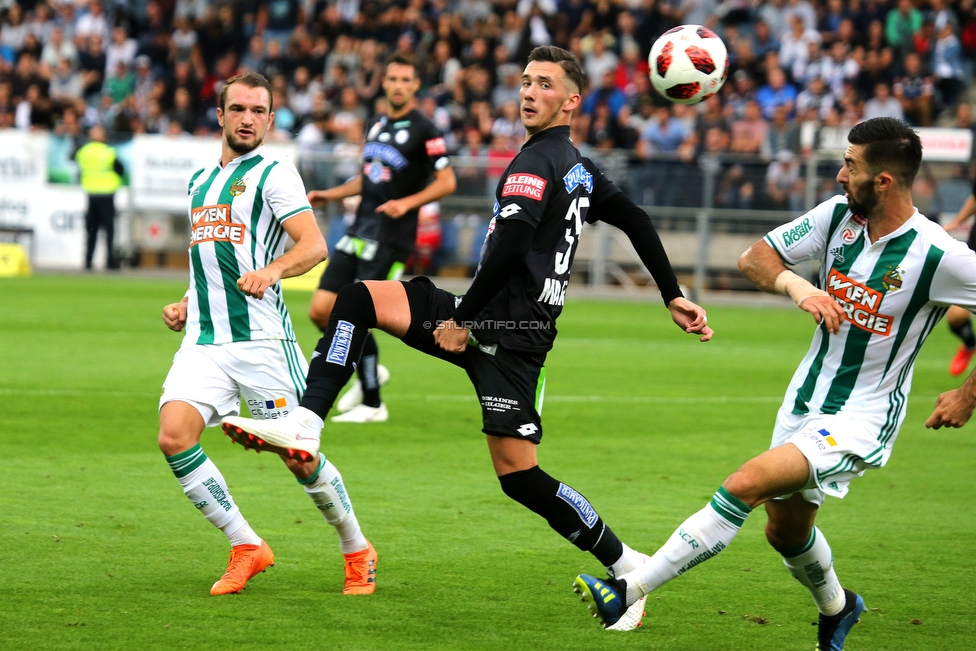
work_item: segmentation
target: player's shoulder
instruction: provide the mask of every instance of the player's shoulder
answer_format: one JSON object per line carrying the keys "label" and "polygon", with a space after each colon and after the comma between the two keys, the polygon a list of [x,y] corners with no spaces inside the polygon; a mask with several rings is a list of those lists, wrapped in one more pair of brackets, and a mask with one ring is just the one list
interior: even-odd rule
{"label": "player's shoulder", "polygon": [[966,243],[953,237],[947,233],[941,225],[916,212],[911,219],[913,220],[913,226],[917,233],[920,241],[923,245],[933,246],[947,254],[968,256],[974,254]]}
{"label": "player's shoulder", "polygon": [[198,168],[191,174],[188,182],[187,191],[188,194],[193,194],[194,186],[199,184],[201,180],[207,178],[206,173],[214,167],[212,164],[211,166]]}

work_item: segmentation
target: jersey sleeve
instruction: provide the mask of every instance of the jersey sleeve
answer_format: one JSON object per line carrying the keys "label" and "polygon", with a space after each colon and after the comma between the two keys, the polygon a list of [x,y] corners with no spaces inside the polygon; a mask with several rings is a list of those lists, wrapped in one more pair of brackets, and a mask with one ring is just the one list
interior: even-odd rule
{"label": "jersey sleeve", "polygon": [[770,231],[764,239],[779,255],[783,261],[790,265],[822,256],[829,237],[832,221],[839,213],[843,214],[848,211],[843,197],[836,197],[820,204],[805,214]]}
{"label": "jersey sleeve", "polygon": [[612,196],[621,192],[621,191],[590,158],[583,157],[583,164],[586,171],[593,177],[593,188],[590,200],[590,204],[585,221],[588,223],[594,223],[599,220],[602,212],[600,205]]}
{"label": "jersey sleeve", "polygon": [[311,210],[304,184],[295,167],[289,163],[280,161],[270,171],[263,188],[263,197],[271,209],[276,220],[282,222],[291,217],[306,210]]}
{"label": "jersey sleeve", "polygon": [[500,180],[502,186],[496,219],[515,219],[529,223],[532,227],[538,227],[551,194],[556,189],[550,162],[541,154],[531,149],[519,153],[507,171],[507,175]]}
{"label": "jersey sleeve", "polygon": [[930,300],[936,304],[947,305],[957,305],[972,312],[976,312],[976,254],[963,243],[958,246],[946,251],[934,275],[930,289]]}
{"label": "jersey sleeve", "polygon": [[439,171],[447,168],[450,164],[450,160],[447,154],[447,146],[446,141],[442,133],[431,123],[429,123],[423,133],[423,144],[426,156],[427,163],[432,170]]}

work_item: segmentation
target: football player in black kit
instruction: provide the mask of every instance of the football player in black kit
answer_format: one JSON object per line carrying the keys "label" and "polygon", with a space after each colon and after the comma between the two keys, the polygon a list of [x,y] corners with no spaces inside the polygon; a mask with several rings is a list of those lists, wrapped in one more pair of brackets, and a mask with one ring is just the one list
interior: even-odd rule
{"label": "football player in black kit", "polygon": [[[299,408],[280,421],[226,418],[223,431],[243,445],[300,459],[317,453],[322,420],[348,377],[369,328],[377,327],[400,338],[410,346],[465,369],[482,403],[483,427],[494,468],[505,494],[545,519],[554,530],[577,547],[594,555],[615,576],[646,561],[646,557],[621,543],[584,496],[539,468],[536,451],[542,436],[541,401],[544,385],[544,362],[556,336],[555,321],[561,311],[573,258],[583,223],[601,220],[623,229],[655,279],[676,325],[706,342],[712,335],[704,310],[682,296],[666,254],[648,216],[613,185],[588,159],[584,159],[569,139],[569,123],[585,84],[585,73],[574,55],[554,46],[541,46],[532,51],[522,77],[520,112],[529,138],[503,175],[497,188],[494,215],[476,276],[463,298],[436,288],[428,278],[418,277],[409,282],[368,282],[349,285],[340,292],[326,330],[310,365],[307,390]],[[639,626],[644,602],[637,602],[611,629],[630,630]]]}
{"label": "football player in black kit", "polygon": [[[327,202],[357,195],[361,197],[355,220],[330,256],[328,265],[312,298],[309,313],[311,319],[321,330],[325,331],[338,292],[346,285],[359,280],[397,280],[403,272],[404,263],[414,250],[419,207],[454,192],[456,182],[442,134],[416,107],[415,95],[420,85],[415,61],[398,52],[387,63],[383,84],[387,105],[387,114],[373,117],[367,125],[361,173],[340,186],[307,194],[312,206],[324,206]],[[380,397],[380,386],[389,379],[389,372],[378,364],[378,349],[373,336],[368,335],[357,368],[358,380],[336,405],[342,414],[332,419],[337,422],[380,422],[388,420],[388,412]]]}

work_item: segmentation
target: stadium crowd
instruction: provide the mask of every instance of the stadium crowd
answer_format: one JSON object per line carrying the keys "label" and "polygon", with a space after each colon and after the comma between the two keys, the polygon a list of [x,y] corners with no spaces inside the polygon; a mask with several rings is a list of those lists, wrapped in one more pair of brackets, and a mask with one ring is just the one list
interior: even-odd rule
{"label": "stadium crowd", "polygon": [[[458,193],[486,193],[521,144],[524,133],[517,110],[520,74],[528,52],[539,44],[555,44],[573,51],[584,64],[590,80],[579,115],[573,122],[574,140],[602,163],[639,202],[680,206],[688,193],[689,171],[702,153],[741,155],[743,162],[724,166],[715,195],[716,206],[797,209],[802,199],[800,160],[816,148],[844,148],[849,127],[868,117],[894,116],[916,126],[947,125],[975,129],[966,93],[976,65],[976,0],[620,0],[47,0],[0,0],[0,128],[47,130],[81,142],[90,126],[103,124],[116,140],[140,133],[218,135],[215,101],[224,79],[245,68],[263,73],[273,83],[276,120],[269,140],[294,140],[300,148],[333,152],[355,163],[366,117],[381,110],[383,62],[391,52],[411,52],[420,63],[422,110],[445,132],[452,153],[481,160],[477,166],[458,165]],[[671,27],[682,23],[705,24],[719,33],[729,48],[732,74],[720,94],[697,106],[670,105],[650,88],[646,56],[654,39]]]}

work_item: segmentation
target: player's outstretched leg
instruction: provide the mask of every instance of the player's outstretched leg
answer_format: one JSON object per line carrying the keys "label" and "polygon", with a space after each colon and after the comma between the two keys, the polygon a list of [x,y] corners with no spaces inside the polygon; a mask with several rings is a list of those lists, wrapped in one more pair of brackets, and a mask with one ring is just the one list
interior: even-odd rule
{"label": "player's outstretched leg", "polygon": [[574,583],[574,590],[583,594],[583,599],[594,610],[606,627],[613,626],[622,615],[615,603],[618,598],[627,608],[657,588],[695,566],[715,556],[727,547],[734,538],[752,509],[721,486],[707,506],[684,521],[663,546],[645,563],[616,579],[600,580],[602,587],[594,591],[594,579],[585,575],[579,575]]}
{"label": "player's outstretched leg", "polygon": [[342,414],[333,418],[333,422],[359,423],[376,422],[385,422],[388,418],[388,410],[380,397],[380,387],[389,382],[390,376],[389,370],[378,363],[378,348],[374,337],[371,332],[366,338],[362,354],[356,369],[358,378],[354,380],[350,388],[336,403],[336,409]]}
{"label": "player's outstretched leg", "polygon": [[[314,471],[306,477],[297,479],[328,523],[335,528],[340,540],[340,548],[344,556],[345,580],[343,594],[370,594],[374,592],[376,584],[376,570],[377,554],[371,543],[363,535],[350,498],[339,470],[319,452],[319,462]],[[289,464],[296,476],[304,473],[295,469],[294,464]]]}
{"label": "player's outstretched leg", "polygon": [[307,462],[314,459],[319,449],[319,441],[324,420],[341,390],[353,374],[356,361],[360,358],[368,331],[377,326],[376,313],[370,293],[364,283],[354,283],[343,288],[339,293],[330,315],[329,323],[313,354],[309,367],[306,391],[299,406],[284,418],[276,420],[257,420],[232,416],[222,420],[224,433],[247,448],[259,451],[270,451],[285,457]]}

